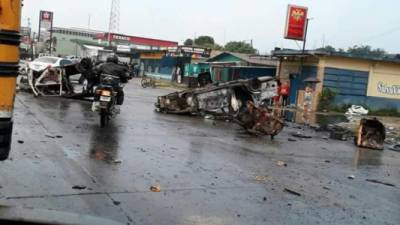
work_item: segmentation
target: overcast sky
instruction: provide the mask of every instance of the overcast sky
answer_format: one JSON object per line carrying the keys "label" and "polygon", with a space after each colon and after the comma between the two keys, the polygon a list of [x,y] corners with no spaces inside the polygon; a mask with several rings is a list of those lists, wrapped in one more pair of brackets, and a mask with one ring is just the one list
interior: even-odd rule
{"label": "overcast sky", "polygon": [[[202,35],[208,35],[213,36],[217,43],[222,44],[234,40],[253,40],[254,45],[262,53],[270,52],[274,47],[299,48],[302,43],[283,39],[284,26],[286,15],[287,4],[295,4],[309,7],[310,20],[307,48],[319,48],[323,43],[342,48],[346,48],[353,45],[367,44],[377,48],[382,48],[393,53],[400,53],[400,1],[394,0],[269,0],[120,0],[120,33],[182,42],[187,38]],[[23,26],[27,24],[27,19],[30,18],[33,28],[38,30],[39,10],[47,10],[55,12],[53,25],[63,27],[74,27],[87,28],[90,14],[90,29],[108,30],[108,23],[111,5],[111,0],[24,0],[24,5],[22,19]]]}

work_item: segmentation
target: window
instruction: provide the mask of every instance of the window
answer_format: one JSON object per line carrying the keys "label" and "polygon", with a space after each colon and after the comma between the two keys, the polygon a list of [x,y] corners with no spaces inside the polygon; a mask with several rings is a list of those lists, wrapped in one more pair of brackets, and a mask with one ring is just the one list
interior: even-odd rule
{"label": "window", "polygon": [[69,60],[64,59],[60,61],[60,65],[63,66],[68,65],[73,63]]}

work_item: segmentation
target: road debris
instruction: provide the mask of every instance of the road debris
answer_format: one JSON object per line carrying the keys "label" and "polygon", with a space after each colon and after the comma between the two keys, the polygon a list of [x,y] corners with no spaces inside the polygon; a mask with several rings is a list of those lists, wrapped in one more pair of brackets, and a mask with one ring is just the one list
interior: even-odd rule
{"label": "road debris", "polygon": [[121,202],[114,200],[113,199],[113,204],[117,206],[121,204]]}
{"label": "road debris", "polygon": [[355,175],[350,175],[346,178],[353,180],[355,179]]}
{"label": "road debris", "polygon": [[364,119],[364,118],[360,120],[360,124],[358,129],[357,130],[357,134],[355,138],[355,143],[358,147],[362,147],[379,150],[383,150],[384,148],[384,143],[386,136],[385,128],[383,124],[378,120],[376,118],[372,119]]}
{"label": "road debris", "polygon": [[273,115],[273,113],[268,112],[267,108],[262,107],[258,107],[252,102],[248,100],[247,105],[245,109],[240,113],[235,121],[237,123],[247,130],[249,133],[257,135],[270,135],[271,139],[281,131],[282,131],[284,123],[283,120]]}
{"label": "road debris", "polygon": [[389,147],[390,150],[400,152],[400,144],[396,144],[394,145]]}
{"label": "road debris", "polygon": [[86,186],[82,185],[76,185],[72,186],[72,189],[81,190],[83,190],[87,188]]}
{"label": "road debris", "polygon": [[366,181],[374,183],[381,184],[388,186],[395,187],[395,185],[390,183],[385,182],[373,179],[366,179]]}
{"label": "road debris", "polygon": [[23,140],[19,140],[17,141],[19,144],[23,144],[25,142]]}
{"label": "road debris", "polygon": [[336,140],[347,141],[350,135],[348,131],[344,128],[337,126],[336,125],[334,129],[330,131],[330,138]]}
{"label": "road debris", "polygon": [[287,167],[287,165],[284,161],[278,160],[276,164],[279,166],[282,166]]}
{"label": "road debris", "polygon": [[254,180],[255,179],[257,181],[266,181],[267,178],[264,176],[255,176]]}
{"label": "road debris", "polygon": [[150,190],[153,192],[160,192],[161,190],[161,189],[160,185],[154,185],[150,187]]}
{"label": "road debris", "polygon": [[113,162],[114,164],[118,164],[122,163],[122,160],[114,160]]}
{"label": "road debris", "polygon": [[300,196],[301,196],[301,194],[295,191],[291,190],[287,188],[285,188],[284,191],[293,195]]}
{"label": "road debris", "polygon": [[309,139],[313,137],[312,136],[304,134],[301,132],[299,131],[295,133],[290,134],[294,137],[301,138]]}
{"label": "road debris", "polygon": [[347,111],[345,114],[348,115],[367,115],[369,111],[363,107],[358,105],[352,105]]}

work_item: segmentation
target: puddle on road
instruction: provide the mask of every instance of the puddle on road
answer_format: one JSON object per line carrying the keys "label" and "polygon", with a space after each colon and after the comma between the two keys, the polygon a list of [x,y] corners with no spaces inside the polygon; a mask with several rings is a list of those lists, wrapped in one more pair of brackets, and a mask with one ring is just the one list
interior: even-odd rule
{"label": "puddle on road", "polygon": [[93,160],[103,161],[107,163],[113,163],[118,157],[118,153],[120,137],[119,136],[120,133],[117,126],[111,124],[105,128],[94,127],[91,136],[90,140],[89,153],[90,158],[95,159]]}
{"label": "puddle on road", "polygon": [[285,121],[291,122],[299,124],[309,123],[311,125],[328,126],[326,125],[332,124],[345,123],[349,122],[345,115],[333,114],[317,114],[313,112],[307,113],[306,113],[299,111],[295,111],[284,110],[283,115],[285,119]]}
{"label": "puddle on road", "polygon": [[379,166],[383,164],[382,161],[383,151],[378,150],[366,149],[361,148],[357,148],[354,153],[353,162],[353,166],[357,167],[356,168],[360,166]]}

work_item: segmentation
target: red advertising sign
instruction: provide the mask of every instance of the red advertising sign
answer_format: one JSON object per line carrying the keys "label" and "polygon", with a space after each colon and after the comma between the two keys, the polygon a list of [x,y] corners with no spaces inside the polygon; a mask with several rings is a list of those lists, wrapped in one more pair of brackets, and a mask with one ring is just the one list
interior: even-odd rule
{"label": "red advertising sign", "polygon": [[305,36],[306,23],[307,19],[307,14],[308,8],[306,7],[297,6],[293,5],[288,5],[288,8],[286,22],[285,34],[284,38],[287,39],[299,40],[303,41]]}

